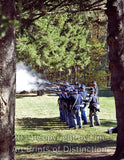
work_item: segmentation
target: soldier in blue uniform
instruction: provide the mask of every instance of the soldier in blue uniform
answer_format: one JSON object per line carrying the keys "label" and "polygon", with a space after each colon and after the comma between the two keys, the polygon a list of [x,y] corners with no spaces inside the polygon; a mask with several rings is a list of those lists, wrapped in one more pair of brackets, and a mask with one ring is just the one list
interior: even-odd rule
{"label": "soldier in blue uniform", "polygon": [[62,102],[64,114],[64,118],[67,125],[69,125],[68,114],[68,101],[67,103],[68,99],[68,95],[67,91],[68,93],[67,89],[68,88],[66,88],[63,93],[63,98]]}
{"label": "soldier in blue uniform", "polygon": [[58,97],[59,95],[58,102],[59,104],[60,118],[61,121],[66,122],[66,124],[70,127],[68,128],[72,128],[74,126],[73,124],[72,115],[70,107],[70,100],[69,96],[73,94],[69,94],[74,92],[70,92],[72,91],[72,88],[71,87],[66,85],[67,86],[63,86],[57,93]]}
{"label": "soldier in blue uniform", "polygon": [[[87,124],[87,120],[86,111],[86,107],[87,103],[83,102],[81,105],[81,115],[83,122],[83,124]],[[83,83],[80,88],[79,93],[84,101],[85,99],[86,101],[87,93],[86,87]]]}
{"label": "soldier in blue uniform", "polygon": [[97,106],[99,103],[98,98],[95,93],[93,86],[91,89],[90,87],[90,91],[89,98],[88,100],[84,100],[85,102],[89,102],[89,108],[90,110],[89,115],[90,123],[90,127],[94,127],[94,119],[96,123],[96,125],[100,125],[100,121],[98,115],[97,111],[98,112],[99,111],[97,107]]}
{"label": "soldier in blue uniform", "polygon": [[60,88],[56,94],[57,94],[58,97],[59,95],[58,102],[59,106],[60,118],[61,121],[65,122],[65,107],[63,102],[65,102],[65,94],[63,86],[62,88]]}
{"label": "soldier in blue uniform", "polygon": [[65,102],[66,100],[66,123],[71,129],[72,125],[72,120],[71,116],[70,103],[70,93],[71,89],[72,88],[68,87],[64,90],[67,92],[65,99],[66,97]]}
{"label": "soldier in blue uniform", "polygon": [[117,126],[116,127],[112,127],[108,129],[107,133],[110,134],[114,133],[118,133]]}
{"label": "soldier in blue uniform", "polygon": [[73,95],[73,91],[72,88],[69,92],[68,103],[68,114],[69,124],[69,128],[73,128],[74,127],[73,116],[71,105],[71,95]]}
{"label": "soldier in blue uniform", "polygon": [[74,128],[77,129],[77,120],[78,122],[79,128],[82,128],[82,122],[81,115],[80,106],[82,102],[82,99],[80,94],[78,94],[78,90],[74,89],[73,93],[70,97],[70,105],[72,106],[71,110],[73,121]]}
{"label": "soldier in blue uniform", "polygon": [[58,100],[59,108],[60,116],[60,120],[64,122],[64,117],[63,110],[62,101],[63,95],[62,97],[62,92],[58,91],[61,92],[56,94],[59,96]]}
{"label": "soldier in blue uniform", "polygon": [[92,81],[92,84],[91,84],[94,90],[95,95],[98,96],[98,87],[96,81]]}
{"label": "soldier in blue uniform", "polygon": [[74,84],[74,89],[77,89],[79,92],[79,90],[81,86],[81,84],[79,82],[75,81]]}

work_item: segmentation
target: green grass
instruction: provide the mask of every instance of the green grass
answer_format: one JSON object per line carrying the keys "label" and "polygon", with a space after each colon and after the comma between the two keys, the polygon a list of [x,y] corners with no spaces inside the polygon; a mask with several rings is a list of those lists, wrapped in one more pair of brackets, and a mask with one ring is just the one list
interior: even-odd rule
{"label": "green grass", "polygon": [[[48,158],[55,159],[55,157],[73,156],[80,153],[89,151],[94,152],[99,148],[103,149],[105,152],[107,148],[115,147],[116,139],[116,134],[109,135],[105,132],[109,129],[108,128],[116,126],[115,109],[114,99],[112,96],[108,97],[99,97],[101,108],[101,112],[98,113],[101,122],[101,126],[96,126],[92,128],[89,127],[89,124],[83,126],[83,129],[79,129],[75,130],[73,129],[69,129],[67,125],[59,120],[59,111],[57,103],[57,96],[49,95],[37,96],[33,94],[26,95],[17,95],[16,100],[16,124],[15,128],[16,140],[16,159],[19,160],[23,159],[27,160],[36,159],[40,159],[44,160]],[[88,115],[88,108],[87,110],[87,117]],[[89,118],[88,121],[89,123]]]}

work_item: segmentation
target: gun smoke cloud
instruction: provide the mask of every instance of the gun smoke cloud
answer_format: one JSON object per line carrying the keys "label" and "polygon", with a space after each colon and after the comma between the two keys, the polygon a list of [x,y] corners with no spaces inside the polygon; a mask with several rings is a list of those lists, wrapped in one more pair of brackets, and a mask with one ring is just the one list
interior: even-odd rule
{"label": "gun smoke cloud", "polygon": [[23,91],[31,92],[32,91],[37,91],[38,88],[39,90],[39,86],[40,84],[40,89],[43,89],[44,87],[44,85],[43,84],[47,82],[48,81],[46,81],[42,79],[42,75],[37,73],[36,71],[31,69],[31,67],[27,66],[22,62],[18,62],[16,65],[16,92],[19,93]]}

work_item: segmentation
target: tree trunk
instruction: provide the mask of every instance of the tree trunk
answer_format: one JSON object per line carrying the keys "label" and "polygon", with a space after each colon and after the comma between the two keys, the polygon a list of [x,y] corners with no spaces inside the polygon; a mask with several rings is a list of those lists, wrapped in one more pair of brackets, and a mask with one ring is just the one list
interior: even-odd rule
{"label": "tree trunk", "polygon": [[[0,39],[0,160],[14,160],[14,148],[15,146],[14,125],[15,103],[15,73],[16,69],[15,64],[15,30],[13,26],[9,25],[8,26],[8,30],[4,38]],[[4,15],[9,19],[13,20],[15,16],[15,13],[14,0],[5,0],[0,2],[2,13],[2,15]]]}
{"label": "tree trunk", "polygon": [[72,67],[69,69],[71,69],[70,78],[70,82],[72,85],[72,73],[73,75]]}
{"label": "tree trunk", "polygon": [[110,87],[110,80],[109,71],[106,71],[107,75],[106,79],[107,83],[107,87]]}
{"label": "tree trunk", "polygon": [[117,143],[115,155],[116,158],[114,159],[119,159],[124,158],[124,1],[122,0],[108,0],[107,5],[107,9],[106,13],[108,17],[108,37],[107,39],[109,47],[109,55],[110,65],[109,65],[111,73],[111,87],[114,94],[116,107],[116,113],[118,130],[117,141]]}
{"label": "tree trunk", "polygon": [[76,75],[77,79],[76,77],[77,81],[79,80],[78,73],[78,64],[76,67]]}

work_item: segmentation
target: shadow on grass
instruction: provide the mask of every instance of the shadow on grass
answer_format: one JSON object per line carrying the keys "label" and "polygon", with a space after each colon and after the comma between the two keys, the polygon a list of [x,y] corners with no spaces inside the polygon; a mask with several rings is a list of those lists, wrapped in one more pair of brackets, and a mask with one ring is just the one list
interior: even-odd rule
{"label": "shadow on grass", "polygon": [[[65,122],[61,122],[59,118],[60,117],[48,118],[35,118],[25,117],[27,118],[17,119],[16,120],[17,124],[23,128],[24,129],[35,129],[50,130],[63,130],[67,129],[67,130],[69,129]],[[102,127],[103,126],[108,127],[108,129],[111,127],[116,127],[117,123],[116,121],[111,121],[113,120],[109,121],[104,119],[100,119]]]}
{"label": "shadow on grass", "polygon": [[[76,158],[72,158],[71,156],[71,159],[69,158],[70,159],[66,158],[66,160],[117,160],[113,158],[113,156],[97,157],[87,158],[83,158],[82,156],[77,156]],[[59,158],[60,159],[53,159],[56,160],[63,160]],[[103,153],[103,155],[104,155],[104,154]]]}
{"label": "shadow on grass", "polygon": [[[95,160],[95,159],[102,160],[102,159],[109,160],[105,158],[112,158],[112,156],[109,156],[113,154],[114,150],[113,150],[109,152],[108,147],[112,147],[115,146],[115,141],[109,140],[104,140],[106,141],[101,141],[98,143],[80,143],[82,144],[72,143],[60,142],[60,144],[52,144],[32,145],[17,145],[16,148],[16,154],[19,155],[24,154],[22,155],[31,154],[29,155],[37,154],[42,157],[42,154],[46,153],[49,157],[49,159],[56,160],[66,159],[67,160],[84,160],[82,159]],[[45,159],[43,158],[42,158],[43,160]],[[54,159],[53,157],[54,155]],[[110,160],[112,159],[108,159]]]}
{"label": "shadow on grass", "polygon": [[68,155],[66,158],[66,156],[62,158],[58,157],[60,158],[51,158],[53,159],[50,158],[46,159],[48,158],[43,159],[45,158],[39,159],[40,157],[36,159],[37,158],[25,158],[27,159],[18,158],[15,160],[118,160],[112,156],[105,156],[103,152],[103,155],[99,156],[101,157],[95,157],[97,156],[94,157],[91,155],[92,158],[87,158],[89,157],[86,158],[81,155],[79,156],[80,155],[75,156],[77,155],[73,156],[70,156],[68,159]]}
{"label": "shadow on grass", "polygon": [[[104,152],[100,157],[96,157],[96,155],[94,158],[92,154],[90,158],[86,157],[88,158],[82,156],[81,154],[81,156],[77,155],[79,156],[75,156],[75,159],[74,157],[66,158],[66,160],[117,160],[117,159],[112,156],[105,156]],[[55,158],[57,159],[53,159],[56,160],[63,160],[65,159]],[[91,159],[91,157],[92,157],[92,158]],[[72,159],[70,159],[70,158],[71,158]]]}
{"label": "shadow on grass", "polygon": [[[111,155],[113,154],[114,150],[113,148],[113,150],[109,152],[108,148],[112,148],[116,146],[116,141],[103,138],[98,142],[97,143],[93,142],[93,137],[91,137],[91,140],[88,136],[88,140],[89,141],[85,140],[85,136],[80,140],[80,139],[78,140],[82,143],[76,143],[74,138],[70,142],[70,143],[66,141],[67,140],[60,136],[62,135],[58,135],[59,138],[57,140],[51,139],[54,141],[48,141],[48,139],[43,143],[45,144],[40,144],[40,139],[38,144],[34,142],[34,144],[31,143],[27,141],[22,145],[18,144],[16,147],[16,153],[18,157],[22,155],[28,157],[28,155],[32,156],[34,155],[39,157],[37,158],[26,158],[26,160],[30,160],[37,159],[41,157],[42,157],[42,160],[47,160],[47,157],[43,158],[44,153],[48,158],[50,160],[114,160],[114,159]],[[67,125],[65,123],[61,122],[60,121],[59,117],[54,117],[56,118],[27,118],[17,119],[17,122],[24,130],[29,129],[27,130],[34,129],[51,130],[55,129],[56,130],[67,130],[69,129]],[[115,121],[111,122],[105,121],[107,120],[102,119],[102,125],[109,126],[114,125],[117,123]],[[21,158],[17,158],[17,160],[22,160]],[[42,138],[41,136],[41,140],[42,142]],[[68,136],[67,139],[68,141]]]}
{"label": "shadow on grass", "polygon": [[18,124],[20,126],[24,129],[33,129],[37,128],[35,129],[50,130],[52,129],[57,130],[62,130],[69,129],[65,122],[60,122],[60,121],[59,117],[49,118],[32,118],[28,117],[30,118],[26,117],[28,118],[16,119],[16,121]]}
{"label": "shadow on grass", "polygon": [[102,126],[109,127],[116,127],[117,125],[117,121],[116,120],[112,120],[100,119]]}

